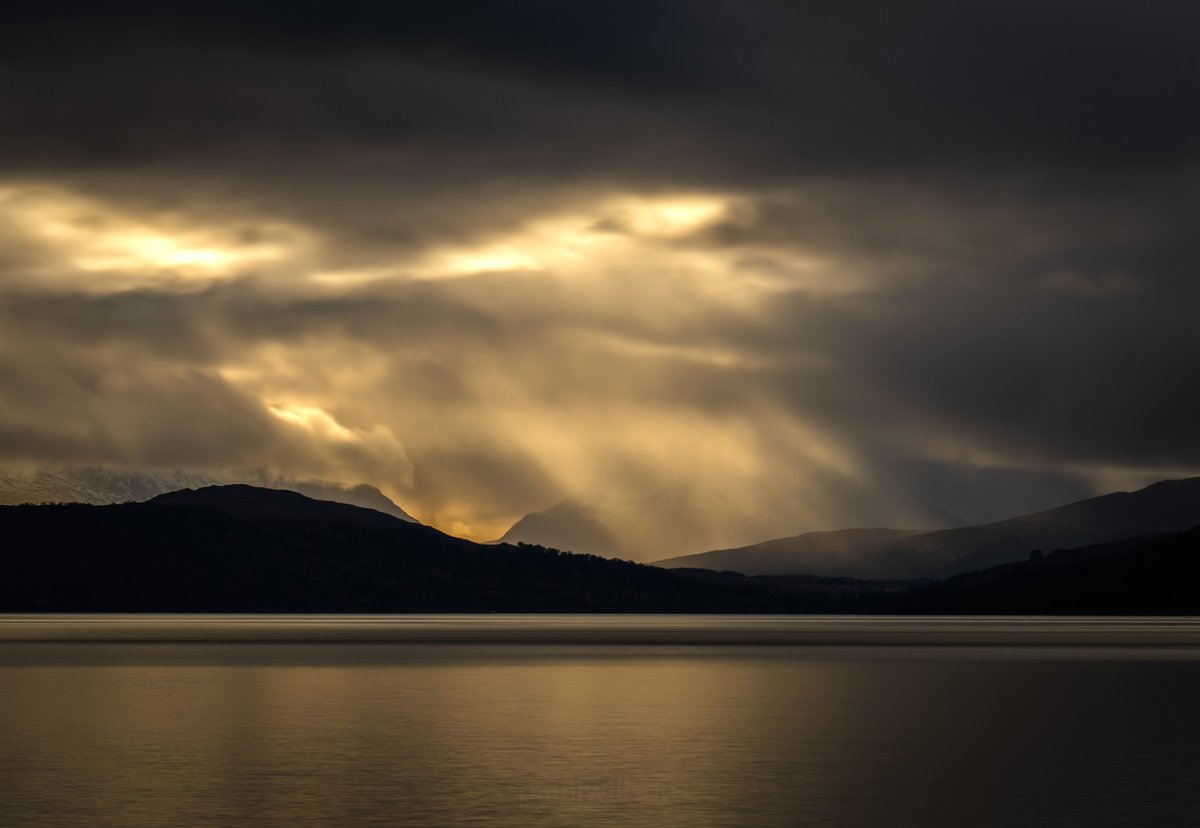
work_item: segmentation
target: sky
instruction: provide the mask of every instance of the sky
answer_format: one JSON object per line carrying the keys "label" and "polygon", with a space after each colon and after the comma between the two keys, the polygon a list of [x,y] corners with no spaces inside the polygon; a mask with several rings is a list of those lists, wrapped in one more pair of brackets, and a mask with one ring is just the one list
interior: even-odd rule
{"label": "sky", "polygon": [[12,3],[0,8],[0,466],[97,464],[136,469],[269,469],[287,475],[376,484],[416,517],[453,533],[483,540],[567,495],[643,494],[682,480],[754,500],[822,478],[918,491],[971,489],[1003,502],[1110,490],[1200,471],[1200,227],[1200,5],[1170,0],[910,0],[904,3],[617,0],[403,3]]}

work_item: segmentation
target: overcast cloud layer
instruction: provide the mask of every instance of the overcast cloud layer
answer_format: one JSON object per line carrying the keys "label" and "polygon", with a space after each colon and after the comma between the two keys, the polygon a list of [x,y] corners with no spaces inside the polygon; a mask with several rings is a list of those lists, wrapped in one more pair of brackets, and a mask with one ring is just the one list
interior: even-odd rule
{"label": "overcast cloud layer", "polygon": [[569,493],[641,493],[683,478],[752,497],[833,476],[919,489],[986,479],[997,497],[1107,489],[1200,470],[1200,296],[1195,267],[1200,258],[1200,5],[1176,2],[627,2],[439,2],[434,9],[342,2],[323,10],[241,3],[6,6],[0,25],[0,464],[99,463],[138,468],[248,468],[378,484],[416,517],[482,539]]}

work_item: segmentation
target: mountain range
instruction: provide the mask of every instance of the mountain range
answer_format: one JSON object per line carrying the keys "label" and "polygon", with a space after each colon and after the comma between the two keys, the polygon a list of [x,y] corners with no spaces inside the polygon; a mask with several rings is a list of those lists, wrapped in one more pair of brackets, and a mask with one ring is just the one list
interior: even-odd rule
{"label": "mountain range", "polygon": [[0,611],[180,612],[661,611],[739,611],[771,609],[773,603],[746,585],[712,583],[647,566],[531,547],[480,545],[371,509],[309,498],[297,493],[237,484],[171,492],[146,501],[107,505],[67,504],[0,506],[0,568]]}
{"label": "mountain range", "polygon": [[[0,612],[617,612],[1086,613],[1191,614],[1200,609],[1200,528],[1140,536],[1102,544],[1027,554],[1025,559],[932,582],[863,579],[810,575],[747,575],[703,569],[667,569],[526,545],[480,545],[370,509],[308,498],[295,492],[231,485],[167,493],[146,501],[99,506],[80,504],[0,506],[0,568]],[[1077,526],[1088,513],[1097,519],[1096,531],[1131,526],[1130,516],[1165,518],[1195,490],[1195,481],[1172,481],[1127,495],[1100,498],[1033,516],[1044,527]],[[886,530],[863,530],[861,541],[912,544],[924,535],[887,537]]]}
{"label": "mountain range", "polygon": [[736,571],[749,575],[780,575],[797,574],[843,576],[870,579],[923,579],[940,578],[1026,558],[1034,548],[1046,551],[1108,542],[1141,535],[1185,530],[1200,523],[1200,477],[1160,482],[1134,492],[1118,492],[1080,501],[1056,508],[992,523],[928,532],[887,530],[808,533],[752,545],[666,559],[655,562],[665,568],[692,568]]}

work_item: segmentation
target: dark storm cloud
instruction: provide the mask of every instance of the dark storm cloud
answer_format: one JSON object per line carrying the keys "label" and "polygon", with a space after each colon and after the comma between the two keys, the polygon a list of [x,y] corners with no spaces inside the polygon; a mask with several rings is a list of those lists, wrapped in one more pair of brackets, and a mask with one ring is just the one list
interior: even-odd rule
{"label": "dark storm cloud", "polygon": [[393,142],[450,142],[436,151],[460,160],[473,171],[645,175],[655,172],[756,181],[816,173],[964,167],[990,171],[1028,164],[1069,176],[1161,165],[1194,158],[1200,115],[1190,103],[1200,92],[1200,72],[1192,55],[1200,11],[1182,2],[926,2],[908,3],[446,3],[433,6],[345,3],[301,7],[279,4],[82,4],[9,12],[5,131],[9,150],[89,162],[140,163],[157,155],[202,156],[215,149],[262,153],[270,139],[323,146],[341,139]]}
{"label": "dark storm cloud", "polygon": [[[685,449],[653,433],[729,442],[720,458],[759,453],[762,466],[816,463],[817,445],[835,446],[821,461],[883,470],[897,481],[935,479],[942,464],[1004,466],[1008,488],[1037,488],[1023,469],[1088,476],[1088,469],[1198,469],[1200,398],[1187,380],[1199,366],[1196,215],[1200,214],[1200,7],[1181,2],[1049,1],[641,2],[370,4],[193,3],[7,4],[0,12],[0,208],[7,187],[49,194],[7,202],[13,221],[0,222],[0,356],[3,372],[0,453],[15,458],[165,464],[299,456],[308,470],[388,475],[371,452],[393,458],[396,486],[433,513],[498,519],[544,505],[569,485],[667,476]],[[677,232],[610,197],[679,198],[715,198],[717,217]],[[172,265],[216,250],[230,261],[219,274]],[[570,248],[569,234],[586,232],[593,247]]]}
{"label": "dark storm cloud", "polygon": [[708,240],[717,250],[767,240],[778,246],[794,244],[827,251],[849,267],[883,274],[868,291],[828,300],[798,292],[737,336],[767,353],[823,353],[843,374],[836,387],[780,377],[775,383],[799,409],[822,416],[920,444],[920,432],[972,433],[1008,456],[1052,458],[1056,461],[1197,466],[1200,457],[1190,436],[1200,415],[1200,396],[1186,380],[1200,361],[1195,309],[1200,306],[1200,245],[1195,229],[1198,181],[1193,171],[1181,169],[1171,176],[1145,176],[1141,196],[1096,195],[954,181],[933,192],[845,187],[800,205],[789,199],[766,203],[758,214],[709,229]]}
{"label": "dark storm cloud", "polygon": [[1195,326],[1196,291],[1192,291],[1178,304],[1146,295],[1102,297],[992,296],[945,302],[936,312],[927,307],[914,318],[901,314],[864,332],[863,347],[872,342],[879,350],[863,356],[869,367],[862,374],[890,393],[903,392],[937,418],[987,434],[993,444],[1025,454],[1075,461],[1200,466],[1200,454],[1193,436],[1200,411],[1200,392],[1186,378],[1200,369]]}
{"label": "dark storm cloud", "polygon": [[[239,456],[264,460],[258,449],[272,441],[275,425],[256,399],[232,387],[208,371],[155,362],[147,352],[123,353],[113,347],[91,352],[45,344],[31,353],[0,356],[0,380],[9,403],[0,414],[0,440],[4,461],[79,462],[186,467],[209,466],[213,457]],[[133,355],[137,361],[129,364],[121,358]]]}
{"label": "dark storm cloud", "polygon": [[772,382],[797,410],[858,432],[864,442],[874,439],[919,450],[925,444],[951,444],[988,446],[996,454],[1030,462],[1200,467],[1200,454],[1192,437],[1200,410],[1200,395],[1187,379],[1200,365],[1195,329],[1196,291],[1190,291],[1177,305],[1148,294],[1047,295],[1034,291],[950,290],[941,296],[890,296],[847,303],[832,309],[802,302],[779,310],[780,317],[806,331],[802,341],[778,344],[782,350],[820,347],[840,367],[837,377],[794,377],[783,371]]}

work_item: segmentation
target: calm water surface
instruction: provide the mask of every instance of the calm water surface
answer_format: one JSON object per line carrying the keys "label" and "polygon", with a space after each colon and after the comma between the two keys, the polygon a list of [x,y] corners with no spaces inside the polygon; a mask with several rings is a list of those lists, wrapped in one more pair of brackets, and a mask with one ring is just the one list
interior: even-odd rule
{"label": "calm water surface", "polygon": [[[903,619],[532,618],[491,618],[0,618],[0,825],[696,826],[911,825],[1195,825],[1200,816],[1200,624],[1189,620]],[[738,629],[736,644],[724,643],[727,629]]]}

